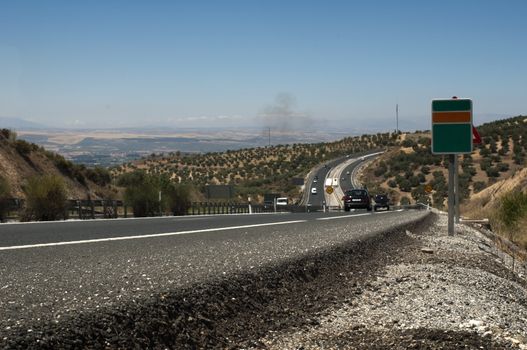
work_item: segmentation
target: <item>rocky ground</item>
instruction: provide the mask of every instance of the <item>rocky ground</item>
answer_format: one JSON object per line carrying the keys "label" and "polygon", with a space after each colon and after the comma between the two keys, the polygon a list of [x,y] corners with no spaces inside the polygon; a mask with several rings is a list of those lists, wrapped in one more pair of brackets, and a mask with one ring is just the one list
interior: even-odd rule
{"label": "rocky ground", "polygon": [[447,217],[440,214],[430,227],[420,232],[405,231],[407,239],[404,250],[390,256],[385,266],[368,278],[359,288],[352,283],[343,283],[341,288],[348,291],[350,298],[314,316],[315,324],[286,332],[270,333],[259,341],[269,349],[350,349],[463,348],[514,348],[527,349],[527,284],[525,262],[518,262],[494,248],[493,243],[475,229],[462,225],[456,226],[456,236],[447,236]]}
{"label": "rocky ground", "polygon": [[[488,239],[474,229],[462,225],[457,227],[458,233],[452,237],[446,235],[446,216],[432,214],[421,221],[400,227],[391,231],[354,241],[277,265],[270,264],[256,271],[223,276],[216,280],[169,293],[155,294],[144,300],[137,300],[78,314],[55,323],[34,324],[18,331],[2,330],[0,348],[7,349],[107,348],[136,349],[305,349],[486,349],[527,348],[527,285],[525,268],[512,260],[498,251]],[[348,233],[351,227],[338,227]]]}

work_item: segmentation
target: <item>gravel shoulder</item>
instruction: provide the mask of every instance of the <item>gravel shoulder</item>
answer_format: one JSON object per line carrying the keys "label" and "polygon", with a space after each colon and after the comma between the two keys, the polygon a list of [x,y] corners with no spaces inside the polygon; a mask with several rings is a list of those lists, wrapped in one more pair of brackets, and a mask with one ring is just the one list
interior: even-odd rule
{"label": "gravel shoulder", "polygon": [[431,349],[483,348],[488,349],[516,348],[527,349],[527,283],[525,266],[497,250],[489,239],[473,228],[463,225],[456,225],[456,236],[447,236],[447,217],[439,214],[428,228],[419,232],[406,231],[404,249],[389,256],[386,265],[379,269],[358,288],[354,284],[343,283],[341,288],[348,291],[351,298],[315,316],[317,324],[283,333],[272,333],[260,340],[268,349],[404,349],[408,348]]}

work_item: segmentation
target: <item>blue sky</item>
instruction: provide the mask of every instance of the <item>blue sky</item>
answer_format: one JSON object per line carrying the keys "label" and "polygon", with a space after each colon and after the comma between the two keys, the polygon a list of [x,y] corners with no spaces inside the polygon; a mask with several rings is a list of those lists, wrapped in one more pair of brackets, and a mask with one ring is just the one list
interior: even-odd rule
{"label": "blue sky", "polygon": [[261,126],[284,127],[302,130],[308,128],[374,128],[390,130],[395,128],[395,105],[399,104],[402,129],[429,128],[431,98],[456,96],[473,98],[475,123],[527,113],[527,50],[527,1],[180,1],[0,1],[0,117],[17,117],[54,126],[109,127],[156,125],[175,127]]}

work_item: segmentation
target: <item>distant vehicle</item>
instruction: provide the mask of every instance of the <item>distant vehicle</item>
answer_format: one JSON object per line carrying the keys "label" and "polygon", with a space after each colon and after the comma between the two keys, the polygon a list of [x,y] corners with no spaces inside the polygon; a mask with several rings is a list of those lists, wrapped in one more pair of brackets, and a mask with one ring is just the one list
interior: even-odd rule
{"label": "distant vehicle", "polygon": [[338,178],[333,178],[332,185],[334,187],[338,187],[339,183],[338,185]]}
{"label": "distant vehicle", "polygon": [[366,189],[353,189],[345,192],[345,194],[343,198],[344,208],[345,211],[350,211],[350,209],[367,209],[367,211],[372,211],[371,199],[370,195]]}
{"label": "distant vehicle", "polygon": [[288,198],[286,197],[278,197],[280,198],[276,198],[276,205],[279,206],[284,206],[288,205]]}
{"label": "distant vehicle", "polygon": [[363,157],[360,158],[361,161],[364,161],[365,159],[364,155]]}
{"label": "distant vehicle", "polygon": [[350,171],[348,171],[347,170],[346,175],[350,175]]}
{"label": "distant vehicle", "polygon": [[265,193],[264,196],[264,207],[265,209],[269,209],[274,208],[274,205],[277,198],[279,198],[280,194],[274,193]]}
{"label": "distant vehicle", "polygon": [[326,187],[331,186],[332,186],[333,180],[331,178],[327,178],[325,181],[325,185]]}
{"label": "distant vehicle", "polygon": [[374,196],[374,203],[375,201],[374,207],[374,211],[376,211],[381,208],[385,208],[389,211],[390,210],[389,201],[389,200],[386,194],[378,194]]}
{"label": "distant vehicle", "polygon": [[311,193],[313,194],[317,194],[317,190],[314,186],[312,189],[311,187]]}
{"label": "distant vehicle", "polygon": [[318,181],[318,180],[316,177],[313,181],[313,183],[317,183]]}

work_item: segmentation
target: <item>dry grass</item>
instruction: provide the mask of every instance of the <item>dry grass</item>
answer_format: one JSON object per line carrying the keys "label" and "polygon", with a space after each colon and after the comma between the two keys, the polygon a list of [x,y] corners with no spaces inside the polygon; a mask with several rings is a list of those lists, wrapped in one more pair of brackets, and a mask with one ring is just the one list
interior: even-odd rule
{"label": "dry grass", "polygon": [[527,250],[527,213],[522,217],[514,227],[506,227],[500,218],[499,213],[501,202],[505,195],[515,192],[521,191],[525,193],[527,190],[527,168],[515,173],[511,178],[499,181],[491,186],[472,196],[470,200],[465,204],[461,206],[461,215],[466,218],[477,219],[488,218],[491,224],[493,231],[512,241]]}

